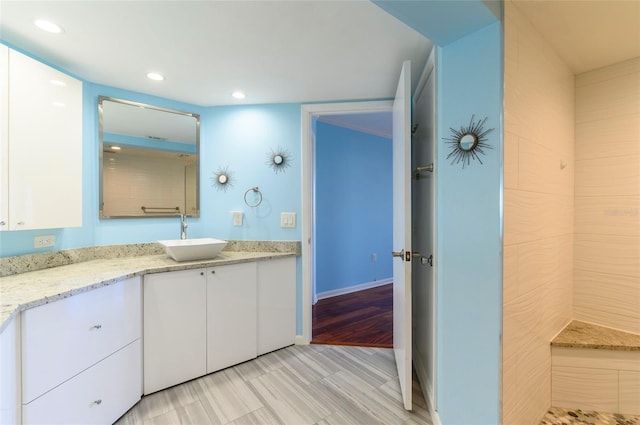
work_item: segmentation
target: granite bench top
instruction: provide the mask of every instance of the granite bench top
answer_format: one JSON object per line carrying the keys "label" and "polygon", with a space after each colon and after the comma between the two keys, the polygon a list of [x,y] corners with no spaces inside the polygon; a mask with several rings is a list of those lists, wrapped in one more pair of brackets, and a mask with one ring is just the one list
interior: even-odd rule
{"label": "granite bench top", "polygon": [[[125,280],[129,278],[147,274],[257,261],[300,255],[300,242],[283,242],[285,247],[255,244],[244,245],[230,244],[233,251],[225,249],[215,259],[194,261],[176,262],[165,254],[152,250],[150,255],[122,256],[116,253],[105,258],[92,258],[85,254],[73,257],[80,260],[32,271],[22,272],[26,266],[32,266],[34,261],[22,261],[17,257],[0,258],[6,268],[10,262],[15,272],[0,278],[0,333],[4,330],[10,320],[22,311]],[[60,256],[60,251],[48,257]],[[262,249],[271,251],[259,251],[255,249]],[[66,259],[70,255],[61,255]],[[30,264],[18,265],[22,262]]]}
{"label": "granite bench top", "polygon": [[640,335],[614,329],[574,320],[552,340],[551,346],[559,347],[612,350],[623,351],[640,351]]}

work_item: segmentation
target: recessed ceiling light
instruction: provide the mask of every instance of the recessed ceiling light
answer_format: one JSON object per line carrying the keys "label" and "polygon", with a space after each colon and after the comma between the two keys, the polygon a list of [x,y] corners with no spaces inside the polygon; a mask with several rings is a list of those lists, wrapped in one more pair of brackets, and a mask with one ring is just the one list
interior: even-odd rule
{"label": "recessed ceiling light", "polygon": [[232,97],[233,97],[236,99],[244,99],[246,98],[246,94],[244,92],[240,91],[235,91],[232,93]]}
{"label": "recessed ceiling light", "polygon": [[158,73],[152,72],[150,72],[146,74],[147,78],[148,78],[155,81],[162,81],[166,78],[164,76]]}
{"label": "recessed ceiling light", "polygon": [[119,146],[110,146],[110,150],[111,149],[116,151],[121,150],[121,147]]}
{"label": "recessed ceiling light", "polygon": [[37,27],[47,32],[57,34],[62,33],[63,31],[62,27],[50,21],[42,19],[36,19],[33,24],[37,26]]}

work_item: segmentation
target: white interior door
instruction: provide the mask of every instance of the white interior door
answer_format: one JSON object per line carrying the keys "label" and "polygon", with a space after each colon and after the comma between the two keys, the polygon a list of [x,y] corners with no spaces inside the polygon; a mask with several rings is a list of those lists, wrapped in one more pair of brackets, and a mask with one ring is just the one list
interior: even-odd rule
{"label": "white interior door", "polygon": [[411,121],[411,86],[410,61],[404,61],[393,106],[393,247],[394,251],[393,274],[393,340],[394,352],[405,410],[412,410],[412,330],[411,275]]}

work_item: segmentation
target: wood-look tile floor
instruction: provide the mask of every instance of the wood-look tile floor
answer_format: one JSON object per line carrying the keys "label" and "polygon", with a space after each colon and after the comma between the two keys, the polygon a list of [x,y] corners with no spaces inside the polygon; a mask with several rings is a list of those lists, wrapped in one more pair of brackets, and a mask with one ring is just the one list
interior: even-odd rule
{"label": "wood-look tile floor", "polygon": [[351,345],[388,348],[393,347],[393,284],[387,284],[381,286],[347,294],[319,300],[312,308],[312,344]]}
{"label": "wood-look tile floor", "polygon": [[322,345],[293,346],[264,355],[256,359],[144,397],[115,424],[120,425],[142,424],[147,425],[225,424],[242,425],[299,425],[306,424],[329,425],[370,425],[417,424],[432,425],[425,401],[415,376],[413,384],[413,411],[409,412],[403,408],[393,353],[391,349]]}

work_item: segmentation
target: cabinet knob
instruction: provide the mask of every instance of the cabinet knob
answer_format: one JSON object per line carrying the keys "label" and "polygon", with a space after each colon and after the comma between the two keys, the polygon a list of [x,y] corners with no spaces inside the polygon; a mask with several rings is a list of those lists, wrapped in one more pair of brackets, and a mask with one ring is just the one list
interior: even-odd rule
{"label": "cabinet knob", "polygon": [[204,272],[200,272],[200,275],[203,276],[204,276]]}
{"label": "cabinet knob", "polygon": [[6,221],[4,220],[0,220],[0,226],[4,226],[6,225]]}
{"label": "cabinet knob", "polygon": [[211,274],[215,274],[215,270],[213,270],[212,269]]}
{"label": "cabinet knob", "polygon": [[21,225],[19,226],[25,225],[25,222],[24,221],[21,221],[17,222],[17,225]]}
{"label": "cabinet knob", "polygon": [[103,400],[99,399],[94,401],[90,404],[100,405],[103,402],[101,401]]}
{"label": "cabinet knob", "polygon": [[101,324],[97,324],[97,325],[92,326],[91,325],[90,330],[93,329],[94,329],[98,330],[102,328],[102,325]]}

